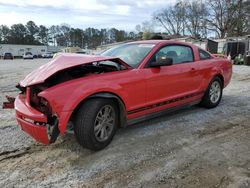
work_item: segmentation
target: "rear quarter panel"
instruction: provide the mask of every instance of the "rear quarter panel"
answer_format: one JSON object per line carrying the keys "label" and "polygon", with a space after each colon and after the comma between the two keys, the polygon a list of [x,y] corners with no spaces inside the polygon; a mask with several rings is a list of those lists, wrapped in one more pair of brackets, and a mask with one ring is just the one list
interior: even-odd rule
{"label": "rear quarter panel", "polygon": [[232,66],[231,62],[226,59],[218,58],[214,58],[207,60],[203,60],[199,61],[200,65],[200,70],[202,77],[203,75],[203,80],[201,86],[202,88],[200,89],[206,90],[209,84],[213,78],[217,75],[222,75],[223,77],[224,83],[224,87],[225,87],[229,84],[232,74]]}

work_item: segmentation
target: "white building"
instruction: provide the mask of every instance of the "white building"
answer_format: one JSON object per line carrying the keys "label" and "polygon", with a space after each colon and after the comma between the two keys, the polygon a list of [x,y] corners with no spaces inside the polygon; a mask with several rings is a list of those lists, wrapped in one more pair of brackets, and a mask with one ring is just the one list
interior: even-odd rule
{"label": "white building", "polygon": [[224,46],[227,42],[227,39],[215,39],[214,41],[218,42],[218,53],[223,53]]}
{"label": "white building", "polygon": [[59,51],[61,51],[59,50],[66,47],[58,46],[53,46],[35,45],[27,45],[9,44],[0,44],[0,56],[4,54],[5,52],[9,52],[13,54],[13,56],[24,56],[22,55],[26,52],[30,52],[34,55],[38,55],[43,54],[47,52],[50,52],[55,53]]}

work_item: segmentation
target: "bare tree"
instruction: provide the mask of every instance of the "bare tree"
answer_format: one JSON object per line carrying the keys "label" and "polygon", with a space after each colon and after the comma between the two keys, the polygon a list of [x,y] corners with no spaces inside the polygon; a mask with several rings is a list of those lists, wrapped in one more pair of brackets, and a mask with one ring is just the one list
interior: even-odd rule
{"label": "bare tree", "polygon": [[246,21],[244,27],[244,31],[246,34],[250,34],[250,10],[249,12],[250,8],[250,2],[249,0],[245,0],[243,4],[244,14],[244,18]]}
{"label": "bare tree", "polygon": [[185,26],[184,28],[185,11],[184,13],[185,8],[181,1],[172,6],[170,6],[155,13],[154,18],[154,19],[164,27],[169,35],[181,36],[181,32],[184,36],[184,31]]}
{"label": "bare tree", "polygon": [[235,26],[235,22],[234,20],[236,15],[237,9],[236,7],[241,0],[207,0],[206,2],[208,6],[209,16],[206,20],[208,24],[208,29],[212,31],[216,32],[219,38],[225,38],[230,30],[232,30]]}
{"label": "bare tree", "polygon": [[231,25],[235,26],[231,28],[228,32],[228,36],[242,36],[248,34],[250,34],[250,1],[244,0],[246,1],[240,0],[239,0],[237,4],[233,5],[233,7],[231,8],[235,9],[235,14],[232,20],[232,21]]}
{"label": "bare tree", "polygon": [[204,3],[201,2],[203,1],[197,0],[193,1],[186,1],[185,6],[186,4],[185,18],[186,18],[185,20],[186,24],[185,24],[188,31],[193,37],[198,38],[202,36],[202,37],[206,37],[207,36],[206,19],[208,15],[208,12]]}
{"label": "bare tree", "polygon": [[193,1],[185,0],[179,0],[175,5],[167,7],[154,13],[153,18],[156,22],[166,30],[169,35],[174,35],[176,36],[188,34],[196,38],[201,37],[207,37],[208,33],[215,33],[216,36],[220,38],[224,38],[228,36],[242,36],[250,33],[250,0],[191,0]]}

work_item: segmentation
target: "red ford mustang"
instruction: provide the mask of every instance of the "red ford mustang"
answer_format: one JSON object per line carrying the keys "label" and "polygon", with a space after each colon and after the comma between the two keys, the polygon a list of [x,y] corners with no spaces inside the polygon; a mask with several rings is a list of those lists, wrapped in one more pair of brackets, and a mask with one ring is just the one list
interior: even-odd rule
{"label": "red ford mustang", "polygon": [[216,107],[221,99],[223,89],[229,84],[232,73],[232,65],[227,59],[217,58],[202,49],[190,44],[171,41],[159,40],[155,41],[143,41],[128,43],[111,49],[98,56],[94,56],[75,54],[61,54],[48,63],[29,74],[16,86],[22,91],[15,100],[16,118],[22,129],[38,141],[47,144],[54,143],[59,134],[64,134],[68,124],[73,128],[77,141],[84,147],[94,150],[101,150],[110,143],[118,127],[123,127],[130,124],[168,112],[195,104],[200,104],[205,107],[210,108]]}

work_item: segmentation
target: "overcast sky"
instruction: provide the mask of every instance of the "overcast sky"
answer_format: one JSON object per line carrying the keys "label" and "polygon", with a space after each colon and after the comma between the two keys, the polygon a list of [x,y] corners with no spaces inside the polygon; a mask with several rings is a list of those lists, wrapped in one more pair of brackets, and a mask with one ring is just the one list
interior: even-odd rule
{"label": "overcast sky", "polygon": [[38,25],[44,25],[48,26],[55,25],[59,25],[62,23],[66,23],[74,27],[78,27],[83,29],[88,27],[101,28],[109,28],[114,27],[119,29],[123,29],[128,31],[135,30],[135,25],[140,24],[144,21],[150,20],[153,12],[175,2],[175,0],[73,0],[4,0],[0,0],[0,25],[2,24],[10,26],[10,25],[18,23],[27,23],[27,21],[32,20]]}

